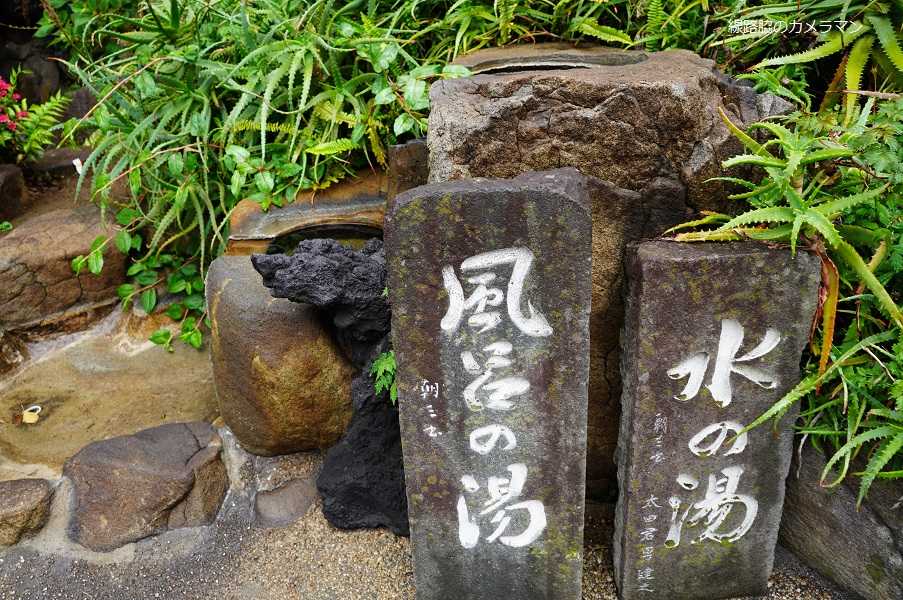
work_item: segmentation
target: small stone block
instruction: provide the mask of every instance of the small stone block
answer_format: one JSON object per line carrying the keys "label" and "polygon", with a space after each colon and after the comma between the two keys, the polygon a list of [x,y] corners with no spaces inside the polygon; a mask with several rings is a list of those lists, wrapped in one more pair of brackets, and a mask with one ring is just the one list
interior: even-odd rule
{"label": "small stone block", "polygon": [[528,174],[509,180],[470,180],[419,187],[397,196],[386,222],[386,238],[404,460],[418,600],[476,600],[500,598],[574,600],[581,598],[591,266],[591,222],[587,179],[571,168]]}
{"label": "small stone block", "polygon": [[772,567],[790,459],[795,410],[790,410],[775,429],[770,423],[744,434],[740,431],[798,383],[800,355],[806,343],[818,295],[820,264],[816,256],[750,243],[693,245],[656,240],[635,246],[626,266],[630,285],[622,347],[622,377],[624,385],[618,459],[620,488],[613,551],[616,583],[622,600],[707,600],[764,595]]}

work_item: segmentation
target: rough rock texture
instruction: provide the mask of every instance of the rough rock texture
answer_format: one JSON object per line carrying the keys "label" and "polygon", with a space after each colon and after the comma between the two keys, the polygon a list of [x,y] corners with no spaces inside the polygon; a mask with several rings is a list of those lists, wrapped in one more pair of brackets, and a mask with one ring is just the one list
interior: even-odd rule
{"label": "rough rock texture", "polygon": [[[789,108],[787,104],[769,95],[758,95],[750,88],[730,81],[716,70],[712,61],[680,49],[649,54],[600,48],[581,51],[569,50],[567,45],[553,44],[526,48],[534,63],[519,62],[520,47],[480,52],[464,59],[471,66],[489,62],[500,72],[439,81],[432,86],[428,142],[431,181],[476,177],[511,177],[524,171],[574,166],[584,173],[639,192],[652,188],[659,177],[674,181],[687,190],[688,202],[696,208],[719,206],[718,183],[702,183],[720,172],[719,162],[741,149],[717,114],[722,107],[735,122],[745,125]],[[559,69],[545,64],[540,72],[529,66],[542,59],[544,49],[553,56],[573,54],[573,61]],[[506,71],[506,63],[513,64],[513,72]]]}
{"label": "rough rock texture", "polygon": [[793,258],[788,250],[757,243],[697,244],[657,241],[637,245],[628,262],[630,285],[622,346],[623,408],[618,448],[619,495],[613,551],[615,577],[622,600],[709,600],[766,594],[777,539],[797,408],[790,410],[777,427],[765,425],[737,438],[741,430],[798,383],[800,358],[807,341],[818,298],[821,263],[816,256],[801,252]]}
{"label": "rough rock texture", "polygon": [[279,527],[288,525],[304,516],[317,501],[317,490],[314,482],[308,479],[296,479],[288,482],[272,490],[258,491],[255,497],[255,523],[265,527]]}
{"label": "rough rock texture", "polygon": [[333,340],[328,324],[316,308],[282,299],[273,299],[253,268],[249,256],[224,256],[215,260],[208,271],[206,291],[212,327],[211,356],[221,415],[244,447],[255,454],[274,455],[328,447],[334,444],[344,431],[351,417],[350,382],[354,371]]}
{"label": "rough rock texture", "polygon": [[48,481],[41,479],[21,479],[19,480],[0,482],[0,547],[16,544],[22,537],[36,532],[42,528],[48,518],[53,491]]}
{"label": "rough rock texture", "polygon": [[427,183],[429,172],[428,158],[429,154],[425,138],[420,138],[405,143],[390,146],[388,152],[388,182],[387,199],[390,200],[400,193],[413,188]]}
{"label": "rough rock texture", "polygon": [[111,242],[104,250],[105,267],[99,277],[85,271],[76,277],[71,268],[71,261],[75,256],[87,254],[95,237],[114,233],[102,225],[98,209],[92,205],[78,208],[52,211],[22,223],[11,232],[0,237],[0,327],[13,328],[38,324],[90,309],[104,303],[113,303],[116,299],[116,288],[125,278],[125,258]]}
{"label": "rough rock texture", "polygon": [[[591,182],[574,168],[524,174],[515,178],[449,182],[419,187],[397,196],[387,216],[385,234],[390,270],[393,345],[398,359],[397,381],[418,599],[426,600],[503,598],[579,600],[581,594],[585,485],[591,255]],[[494,482],[510,483],[510,496],[500,498]]]}
{"label": "rough rock texture", "polygon": [[725,79],[710,62],[684,50],[650,54],[598,48],[581,50],[569,45],[540,45],[481,51],[459,61],[479,74],[472,77],[438,82],[430,89],[432,105],[428,138],[431,182],[473,177],[510,177],[528,171],[570,166],[612,184],[597,183],[593,201],[593,291],[591,321],[588,492],[593,498],[613,500],[615,472],[613,457],[617,436],[620,388],[618,339],[623,320],[623,256],[626,242],[657,237],[672,226],[695,216],[698,208],[726,210],[723,191],[717,182],[703,183],[706,179],[720,174],[720,161],[741,149],[721,121],[717,109],[723,107],[735,122],[747,124],[787,108],[781,101]]}
{"label": "rough rock texture", "polygon": [[220,457],[222,440],[209,424],[195,422],[163,425],[134,434],[91,443],[71,458],[64,466],[64,474],[73,483],[73,502],[69,531],[72,540],[96,551],[108,551],[169,529],[206,525],[215,519],[228,487],[228,475]]}
{"label": "rough rock texture", "polygon": [[[61,88],[61,71],[55,62],[50,60],[51,54],[41,40],[36,38],[28,39],[22,39],[19,44],[15,40],[4,37],[3,43],[0,47],[0,75],[7,79],[13,68],[19,67],[24,71],[29,71],[19,76],[17,90],[32,103],[40,103],[44,102]],[[31,12],[28,16],[34,16],[35,12]]]}
{"label": "rough rock texture", "polygon": [[398,535],[409,535],[409,529],[400,433],[398,423],[398,411],[385,394],[376,397],[371,377],[364,372],[352,382],[353,417],[347,431],[340,441],[327,452],[322,470],[317,480],[317,488],[323,499],[323,512],[332,525],[345,529],[387,527]]}
{"label": "rough rock texture", "polygon": [[26,346],[23,341],[13,334],[0,330],[0,376],[16,368],[28,359],[29,354]]}
{"label": "rough rock texture", "polygon": [[858,480],[852,479],[834,488],[821,487],[819,481],[826,462],[825,458],[807,443],[800,457],[796,456],[788,480],[784,512],[781,524],[780,541],[803,561],[840,585],[857,593],[867,600],[897,600],[903,597],[903,485],[898,481],[875,480],[861,508],[857,510],[856,504]]}
{"label": "rough rock texture", "polygon": [[274,297],[312,305],[330,312],[339,343],[355,366],[362,368],[372,361],[389,330],[390,315],[384,292],[386,285],[386,264],[382,241],[377,239],[369,240],[362,250],[355,251],[331,239],[302,240],[292,255],[253,255],[252,262]]}
{"label": "rough rock texture", "polygon": [[22,215],[29,206],[29,198],[26,192],[24,177],[20,168],[11,164],[0,164],[0,221],[10,221]]}

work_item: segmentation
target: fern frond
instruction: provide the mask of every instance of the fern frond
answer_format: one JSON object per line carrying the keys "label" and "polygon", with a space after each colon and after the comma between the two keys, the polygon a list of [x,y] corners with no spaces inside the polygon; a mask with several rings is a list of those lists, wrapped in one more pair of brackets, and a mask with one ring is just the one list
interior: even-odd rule
{"label": "fern frond", "polygon": [[747,432],[771,419],[776,415],[786,412],[792,405],[814,390],[817,386],[821,385],[834,378],[839,372],[840,366],[847,360],[861,351],[865,347],[889,341],[895,338],[896,331],[885,331],[865,338],[845,352],[827,368],[825,372],[821,375],[812,374],[806,377],[781,399],[764,412],[751,423],[743,428],[741,432]]}
{"label": "fern frond", "polygon": [[619,30],[609,26],[601,25],[589,18],[584,17],[577,21],[575,29],[583,35],[590,36],[605,42],[619,43],[627,45],[631,45],[633,42],[627,34]]}
{"label": "fern frond", "polygon": [[770,66],[805,63],[814,61],[831,55],[840,51],[870,29],[866,26],[856,21],[856,27],[844,32],[834,31],[829,34],[826,41],[818,46],[809,50],[794,54],[767,59],[760,62],[752,67],[755,70]]}
{"label": "fern frond", "polygon": [[330,155],[344,153],[349,151],[357,147],[357,144],[348,138],[341,138],[331,141],[317,144],[305,150],[308,154],[319,155]]}
{"label": "fern frond", "polygon": [[871,458],[868,463],[865,471],[862,475],[859,493],[857,500],[857,506],[860,506],[862,501],[870,488],[874,480],[882,470],[903,448],[903,430],[898,430],[897,435],[883,442]]}
{"label": "fern frond", "polygon": [[869,15],[868,20],[878,37],[880,45],[888,58],[900,73],[903,73],[903,49],[901,46],[894,27],[890,20],[886,17],[874,15]]}
{"label": "fern frond", "polygon": [[899,429],[889,426],[883,426],[867,430],[860,433],[850,439],[842,446],[837,451],[828,461],[822,472],[821,478],[822,482],[826,479],[832,468],[839,460],[844,459],[846,455],[868,442],[883,439],[899,433]]}

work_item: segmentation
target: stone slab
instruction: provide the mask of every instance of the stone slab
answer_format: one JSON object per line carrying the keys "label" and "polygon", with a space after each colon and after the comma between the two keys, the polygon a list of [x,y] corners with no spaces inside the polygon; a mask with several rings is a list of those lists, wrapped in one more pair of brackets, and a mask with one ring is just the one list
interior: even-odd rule
{"label": "stone slab", "polygon": [[[820,486],[821,474],[826,464],[824,456],[807,443],[801,454],[796,455],[787,484],[786,498],[780,532],[780,542],[807,564],[846,589],[851,590],[867,600],[897,600],[903,597],[903,481],[875,479],[861,507],[856,506],[859,478],[852,478],[832,489]],[[851,472],[863,470],[864,464],[851,466]],[[844,550],[839,558],[838,549]]]}
{"label": "stone slab", "polygon": [[398,364],[397,381],[418,600],[499,598],[575,600],[581,598],[591,257],[590,181],[572,168],[524,175],[510,180],[475,180],[423,186],[398,195],[387,217],[386,235],[393,341]]}
{"label": "stone slab", "polygon": [[658,240],[637,245],[626,268],[630,282],[622,355],[623,397],[618,459],[620,489],[613,551],[616,579],[622,600],[708,600],[765,594],[772,566],[790,459],[795,411],[790,411],[775,429],[766,425],[741,436],[739,431],[798,383],[800,355],[807,341],[818,294],[820,270],[818,257],[753,243],[691,245]]}

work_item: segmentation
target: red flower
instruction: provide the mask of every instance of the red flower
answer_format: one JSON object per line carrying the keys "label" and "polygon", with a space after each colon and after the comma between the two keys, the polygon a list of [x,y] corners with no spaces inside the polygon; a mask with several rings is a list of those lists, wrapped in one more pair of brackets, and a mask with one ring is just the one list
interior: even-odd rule
{"label": "red flower", "polygon": [[6,90],[10,88],[10,84],[6,82],[3,78],[0,78],[0,90]]}
{"label": "red flower", "polygon": [[0,98],[2,98],[6,97],[8,92],[7,89],[4,89],[0,88]]}
{"label": "red flower", "polygon": [[4,123],[9,122],[10,119],[9,118],[6,114],[0,114],[0,123]]}
{"label": "red flower", "polygon": [[23,110],[24,111],[21,111],[17,112],[16,116],[18,119],[22,119],[27,118],[29,113],[28,112]]}
{"label": "red flower", "polygon": [[11,121],[7,123],[7,128],[11,131],[16,131],[17,126],[18,125],[14,122]]}
{"label": "red flower", "polygon": [[12,98],[13,100],[18,102],[22,98],[21,94],[17,93],[13,93]]}

